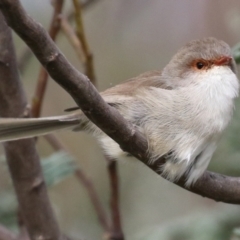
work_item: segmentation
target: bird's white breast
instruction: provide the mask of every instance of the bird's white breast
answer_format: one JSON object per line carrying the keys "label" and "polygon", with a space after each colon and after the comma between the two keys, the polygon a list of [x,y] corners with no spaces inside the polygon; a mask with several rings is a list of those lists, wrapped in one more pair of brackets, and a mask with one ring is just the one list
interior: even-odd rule
{"label": "bird's white breast", "polygon": [[196,115],[203,123],[212,127],[211,130],[222,131],[226,127],[229,122],[231,118],[234,105],[234,98],[238,97],[239,87],[239,82],[236,76],[229,67],[225,66],[216,66],[204,72],[200,72],[195,76],[197,80],[197,84],[190,87],[188,92],[185,93],[188,95],[190,101],[196,106],[195,111],[200,113]]}
{"label": "bird's white breast", "polygon": [[[219,66],[203,72],[196,73],[195,78],[195,83],[190,85],[189,88],[179,90],[180,102],[182,99],[182,103],[178,103],[178,107],[182,104],[184,110],[185,108],[186,122],[187,126],[183,129],[182,134],[178,139],[182,139],[178,142],[175,142],[176,150],[176,157],[180,159],[179,164],[166,163],[164,170],[165,174],[173,181],[181,176],[184,172],[189,171],[187,185],[189,185],[200,177],[206,169],[216,148],[216,145],[223,131],[230,121],[234,107],[234,98],[238,97],[239,86],[239,82],[235,74],[226,66]],[[201,154],[196,164],[191,170],[187,170],[188,168],[199,154]],[[184,99],[186,100],[184,108]]]}

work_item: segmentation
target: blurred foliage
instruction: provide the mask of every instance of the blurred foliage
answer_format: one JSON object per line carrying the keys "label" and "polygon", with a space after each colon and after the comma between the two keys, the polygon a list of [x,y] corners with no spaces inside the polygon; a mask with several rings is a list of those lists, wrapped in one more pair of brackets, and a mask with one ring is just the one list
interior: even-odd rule
{"label": "blurred foliage", "polygon": [[[232,233],[232,229],[240,225],[240,221],[239,217],[240,211],[239,207],[234,210],[224,209],[221,211],[213,211],[207,214],[196,215],[175,221],[172,222],[164,226],[156,226],[146,230],[144,230],[132,238],[132,240],[182,240],[229,240]],[[238,238],[232,238],[235,240],[239,239],[239,229],[235,229],[233,234]]]}
{"label": "blurred foliage", "polygon": [[[53,154],[46,158],[42,159],[41,163],[42,165],[44,176],[45,181],[48,187],[51,187],[59,183],[75,172],[76,168],[74,157],[66,152],[61,152],[61,151]],[[17,228],[17,202],[14,194],[11,187],[9,190],[1,191],[0,200],[1,198],[0,211],[0,223],[14,230],[18,229]],[[5,165],[6,167],[6,162],[5,157],[1,156],[0,159],[0,169]]]}
{"label": "blurred foliage", "polygon": [[236,62],[238,65],[240,62],[240,43],[236,44],[232,49],[233,55]]}
{"label": "blurred foliage", "polygon": [[231,240],[240,240],[240,228],[236,228],[236,230],[235,228],[231,237]]}
{"label": "blurred foliage", "polygon": [[41,161],[43,169],[44,176],[47,186],[50,187],[57,184],[62,181],[67,177],[71,175],[75,172],[76,168],[77,167],[73,156],[66,152],[61,152],[61,151],[51,155],[47,158],[42,161]]}
{"label": "blurred foliage", "polygon": [[224,135],[219,145],[215,154],[214,153],[213,161],[210,162],[210,170],[220,173],[233,176],[239,176],[240,174],[240,167],[239,163],[240,155],[240,133],[239,135],[240,128],[239,124],[240,120],[240,100],[239,97],[236,101],[236,110],[234,113],[233,119],[230,125],[224,134]]}
{"label": "blurred foliage", "polygon": [[0,220],[1,224],[2,224],[13,230],[17,230],[17,202],[14,194],[10,191],[6,192],[2,192],[0,196],[1,201],[0,210]]}

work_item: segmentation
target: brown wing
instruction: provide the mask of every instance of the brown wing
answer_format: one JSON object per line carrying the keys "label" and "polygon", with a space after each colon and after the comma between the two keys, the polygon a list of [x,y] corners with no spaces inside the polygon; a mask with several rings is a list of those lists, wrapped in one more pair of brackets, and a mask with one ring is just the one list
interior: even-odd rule
{"label": "brown wing", "polygon": [[[166,85],[164,81],[161,76],[161,72],[159,71],[150,71],[142,74],[134,78],[132,78],[126,81],[108,89],[101,93],[102,96],[106,102],[113,106],[115,102],[119,102],[124,101],[131,98],[134,94],[135,91],[142,87],[155,87],[160,88],[169,89]],[[73,111],[78,109],[78,107],[75,107],[67,109],[64,111]]]}
{"label": "brown wing", "polygon": [[161,78],[161,72],[159,71],[150,71],[142,74],[136,77],[130,79],[126,81],[108,89],[101,93],[103,97],[111,95],[117,95],[132,96],[134,92],[138,89],[142,87],[151,87],[163,88],[167,88],[164,81]]}

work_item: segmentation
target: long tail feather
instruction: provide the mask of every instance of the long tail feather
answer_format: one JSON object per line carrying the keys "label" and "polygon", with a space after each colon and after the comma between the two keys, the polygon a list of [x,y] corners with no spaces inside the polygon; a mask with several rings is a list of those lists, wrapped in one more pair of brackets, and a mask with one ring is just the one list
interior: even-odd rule
{"label": "long tail feather", "polygon": [[55,117],[37,118],[26,118],[22,119],[14,118],[0,118],[0,142],[15,140],[20,139],[33,137],[47,134],[53,131],[60,129],[71,127],[80,124],[81,120],[80,114],[70,114],[72,115],[59,116]]}

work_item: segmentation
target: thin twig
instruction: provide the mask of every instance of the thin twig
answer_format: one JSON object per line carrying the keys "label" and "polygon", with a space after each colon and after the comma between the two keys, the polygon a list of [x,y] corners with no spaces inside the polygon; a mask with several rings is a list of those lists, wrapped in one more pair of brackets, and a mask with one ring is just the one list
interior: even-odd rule
{"label": "thin twig", "polygon": [[124,237],[121,224],[120,210],[119,207],[119,186],[118,179],[117,162],[112,160],[108,159],[108,170],[110,182],[111,196],[110,202],[111,210],[111,221],[110,240],[124,240]]}
{"label": "thin twig", "polygon": [[[111,228],[109,229],[108,238],[111,240],[123,240],[124,237],[121,225],[120,213],[119,208],[118,181],[117,166],[117,162],[112,161],[105,155],[108,165],[107,169],[109,176],[110,185],[111,193],[110,201],[111,217]],[[78,38],[81,43],[82,48],[84,56],[84,60],[83,63],[85,68],[85,72],[88,77],[93,84],[96,85],[92,55],[89,48],[87,40],[85,35],[82,17],[82,12],[78,0],[73,0],[75,11],[75,19],[77,27],[77,34]],[[71,39],[75,35],[72,31]],[[68,30],[70,27],[68,25]]]}
{"label": "thin twig", "polygon": [[[30,60],[33,55],[32,51],[30,49],[28,46],[26,46],[20,55],[18,62],[18,68],[22,74],[25,70]],[[83,11],[84,10],[87,10],[93,4],[99,1],[100,0],[87,0],[83,2],[81,1],[80,0]],[[68,21],[71,21],[74,17],[74,12],[71,7],[71,10],[68,12],[67,17]]]}
{"label": "thin twig", "polygon": [[[158,174],[162,174],[160,166],[165,162],[165,158],[159,158],[154,164],[150,164],[148,156],[148,146],[147,141],[143,135],[128,122],[121,115],[117,110],[110,106],[105,102],[86,76],[76,70],[66,59],[50,38],[43,27],[28,16],[18,0],[0,0],[0,8],[4,15],[8,23],[14,30],[28,45],[32,50],[38,59],[46,69],[53,79],[69,93],[87,117],[109,136],[119,144],[121,148],[133,155],[147,166]],[[203,175],[194,185],[189,188],[184,187],[185,180],[182,179],[175,183],[185,189],[203,196],[219,201],[236,204],[240,204],[240,178],[226,176],[206,171]],[[38,40],[41,36],[41,41]]]}
{"label": "thin twig", "polygon": [[110,229],[109,226],[108,219],[106,215],[105,211],[100,202],[96,191],[91,181],[83,171],[79,168],[78,168],[75,173],[76,176],[84,186],[86,190],[87,188],[88,194],[97,214],[99,221],[101,224],[101,225],[105,231],[105,233],[108,233]]}
{"label": "thin twig", "polygon": [[48,134],[44,136],[44,137],[52,147],[55,151],[65,151],[67,152],[66,146],[57,138],[55,134]]}
{"label": "thin twig", "polygon": [[[79,168],[75,171],[75,175],[77,178],[85,188],[87,191],[91,201],[96,211],[99,221],[105,232],[109,232],[109,226],[106,213],[99,199],[99,197],[96,191],[94,186],[91,181],[83,171]],[[58,151],[66,151],[66,149],[65,147],[59,140],[55,135],[47,135],[47,137],[46,138],[53,148]]]}
{"label": "thin twig", "polygon": [[84,56],[84,62],[83,62],[85,70],[85,73],[93,84],[96,85],[95,72],[94,73],[93,60],[93,56],[91,52],[90,51],[87,40],[86,39],[83,23],[82,18],[82,14],[81,5],[79,2],[79,0],[72,0],[74,5],[75,14],[76,30],[77,35],[82,45],[82,48]]}
{"label": "thin twig", "polygon": [[[46,70],[42,67],[41,67],[34,96],[32,102],[32,116],[35,117],[39,117],[40,115],[41,110],[44,97],[48,79],[48,74]],[[62,11],[64,0],[54,0],[53,3],[54,11],[52,19],[50,24],[49,31],[49,35],[52,39],[54,42],[60,30],[61,24],[61,20],[60,15]]]}
{"label": "thin twig", "polygon": [[[89,0],[81,1],[82,0],[78,1],[80,2],[82,10],[86,10],[87,9],[94,4],[100,1],[101,0]],[[71,8],[68,13],[67,16],[68,21],[72,21],[73,17],[74,19],[75,14],[73,8]]]}
{"label": "thin twig", "polygon": [[61,16],[61,27],[66,36],[71,44],[75,50],[81,62],[83,62],[85,61],[81,47],[81,44],[77,36],[76,35],[74,30],[69,23],[67,19],[63,16]]}
{"label": "thin twig", "polygon": [[[107,169],[109,173],[109,177],[111,190],[111,211],[112,217],[111,228],[108,228],[109,231],[106,234],[107,239],[112,239],[112,237],[117,236],[115,237],[121,236],[117,233],[120,232],[122,237],[123,235],[121,231],[121,230],[118,205],[118,189],[117,172],[116,163],[114,163],[114,167],[109,167],[113,165],[111,164],[110,163]],[[68,22],[66,18],[62,17],[62,28],[68,38],[74,47],[77,52],[79,56],[81,61],[83,62],[85,61],[85,57],[83,57],[83,53],[81,49],[81,46],[80,41],[75,32],[72,28],[70,24]],[[88,182],[85,175],[81,177],[78,178],[84,182]],[[96,204],[94,204],[94,197],[92,201],[98,213],[97,207],[98,208]],[[105,226],[107,225],[101,220],[101,214],[99,217],[101,223],[102,221]],[[88,186],[92,186],[86,183],[85,185],[88,190]],[[83,174],[80,172],[78,172],[78,175],[80,176]],[[107,230],[106,226],[104,230]],[[106,159],[108,158],[105,155]],[[108,163],[110,162],[109,160]]]}
{"label": "thin twig", "polygon": [[[100,223],[106,234],[107,233],[108,233],[110,228],[109,225],[107,215],[100,201],[99,197],[95,188],[92,182],[88,176],[84,173],[84,171],[79,168],[77,168],[75,172],[75,175],[80,182],[85,188],[87,192],[95,210],[98,217]],[[56,136],[52,134],[48,135],[45,136],[47,140],[53,148],[54,150],[59,151],[67,151],[66,147],[62,144]]]}

